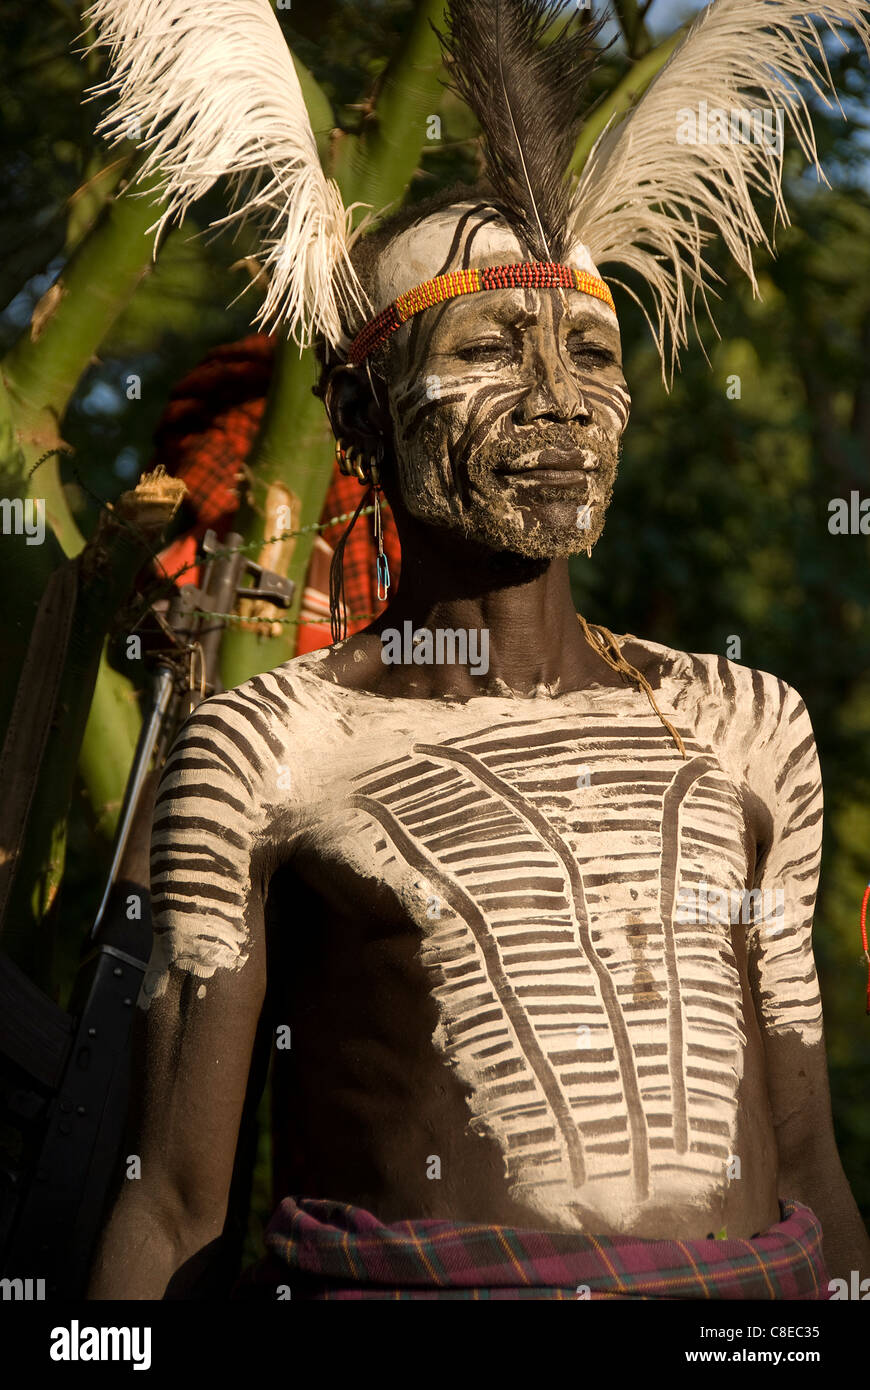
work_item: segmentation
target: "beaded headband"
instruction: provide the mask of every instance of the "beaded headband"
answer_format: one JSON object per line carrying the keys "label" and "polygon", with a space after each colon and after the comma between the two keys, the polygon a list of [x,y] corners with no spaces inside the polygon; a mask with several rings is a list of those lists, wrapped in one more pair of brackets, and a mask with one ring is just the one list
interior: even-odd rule
{"label": "beaded headband", "polygon": [[609,288],[604,281],[583,270],[551,262],[534,261],[502,266],[454,271],[429,279],[400,296],[367,324],[352,341],[348,354],[348,363],[356,367],[407,320],[426,308],[459,296],[489,290],[512,288],[561,288],[574,289],[591,295],[606,303],[615,314],[615,305]]}

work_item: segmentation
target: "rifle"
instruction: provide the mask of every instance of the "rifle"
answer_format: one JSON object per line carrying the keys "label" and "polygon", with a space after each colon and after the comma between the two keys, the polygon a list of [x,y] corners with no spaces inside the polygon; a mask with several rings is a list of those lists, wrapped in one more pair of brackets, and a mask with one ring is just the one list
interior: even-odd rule
{"label": "rifle", "polygon": [[[177,591],[163,613],[155,613],[167,645],[151,653],[155,670],[119,820],[105,889],[85,946],[67,1010],[61,1009],[0,952],[0,1070],[3,1074],[5,1122],[21,1136],[17,1152],[7,1157],[0,1195],[0,1260],[4,1277],[43,1280],[49,1297],[82,1297],[113,1174],[117,1172],[128,1102],[131,1027],[135,1004],[150,953],[152,931],[148,882],[148,854],[153,806],[160,770],[181,723],[203,698],[223,691],[217,665],[226,618],[239,598],[263,599],[285,609],[292,601],[294,584],[241,555],[242,538],[232,532],[221,545],[210,530],[202,543],[206,574],[202,589],[188,584]],[[254,577],[256,587],[242,587],[247,575]]]}

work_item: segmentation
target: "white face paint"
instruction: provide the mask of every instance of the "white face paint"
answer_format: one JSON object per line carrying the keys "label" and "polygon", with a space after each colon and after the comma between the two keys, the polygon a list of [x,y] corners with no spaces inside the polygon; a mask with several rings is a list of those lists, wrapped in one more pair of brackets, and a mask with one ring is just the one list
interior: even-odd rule
{"label": "white face paint", "polygon": [[[400,487],[405,506],[414,516],[497,549],[540,558],[574,554],[594,543],[602,531],[616,471],[619,445],[631,405],[622,373],[618,323],[612,310],[597,298],[577,291],[507,289],[462,296],[414,315],[391,339],[385,370]],[[375,298],[380,308],[423,281],[453,269],[520,263],[532,257],[495,208],[468,202],[442,209],[399,235],[385,250],[378,267]],[[565,262],[597,275],[586,248],[577,242]]]}

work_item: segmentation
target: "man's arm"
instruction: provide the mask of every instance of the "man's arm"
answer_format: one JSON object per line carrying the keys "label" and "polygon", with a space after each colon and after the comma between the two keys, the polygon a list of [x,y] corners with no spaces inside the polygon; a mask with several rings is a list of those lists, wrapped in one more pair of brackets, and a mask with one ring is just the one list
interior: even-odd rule
{"label": "man's arm", "polygon": [[830,1278],[848,1278],[853,1269],[870,1278],[870,1243],[841,1164],[834,1137],[820,997],[812,946],[812,927],[821,851],[822,821],[821,777],[812,729],[805,706],[795,691],[788,689],[775,729],[757,750],[753,772],[767,783],[765,799],[773,816],[772,840],[755,884],[766,893],[766,918],[749,932],[750,978],[765,1049],[767,1084],[777,1141],[780,1196],[801,1201],[813,1210],[822,1223],[825,1260]]}
{"label": "man's arm", "polygon": [[236,974],[221,972],[207,982],[171,966],[166,991],[152,1003],[145,1019],[137,1019],[137,1044],[134,1056],[136,1091],[123,1161],[125,1169],[133,1153],[140,1158],[141,1178],[124,1177],[98,1250],[88,1296],[95,1299],[157,1299],[203,1292],[219,1253],[255,1034],[265,991],[265,953],[260,944]]}
{"label": "man's arm", "polygon": [[834,1136],[824,1041],[808,1045],[788,1035],[769,1035],[765,1038],[768,1082],[777,1139],[780,1193],[809,1205],[821,1222],[826,1266],[830,1277],[849,1280],[852,1269],[858,1271],[860,1279],[870,1278],[870,1242],[841,1163]]}
{"label": "man's arm", "polygon": [[266,795],[275,778],[267,730],[256,710],[232,694],[206,701],[186,723],[167,760],[155,804],[151,857],[154,946],[140,997],[134,1041],[134,1081],[125,1158],[133,1154],[140,1159],[141,1177],[123,1177],[92,1271],[89,1297],[131,1299],[185,1296],[216,1271],[251,1060],[267,983],[263,921],[264,874],[260,866]]}

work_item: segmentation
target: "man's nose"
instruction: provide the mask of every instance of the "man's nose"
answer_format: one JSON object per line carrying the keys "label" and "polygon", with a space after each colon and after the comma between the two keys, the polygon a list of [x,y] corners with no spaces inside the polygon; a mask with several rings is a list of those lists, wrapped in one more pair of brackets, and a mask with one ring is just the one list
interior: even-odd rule
{"label": "man's nose", "polygon": [[566,422],[570,420],[589,421],[592,412],[579,387],[557,352],[535,352],[529,367],[532,378],[528,390],[517,405],[513,413],[514,424],[527,425],[539,420]]}

